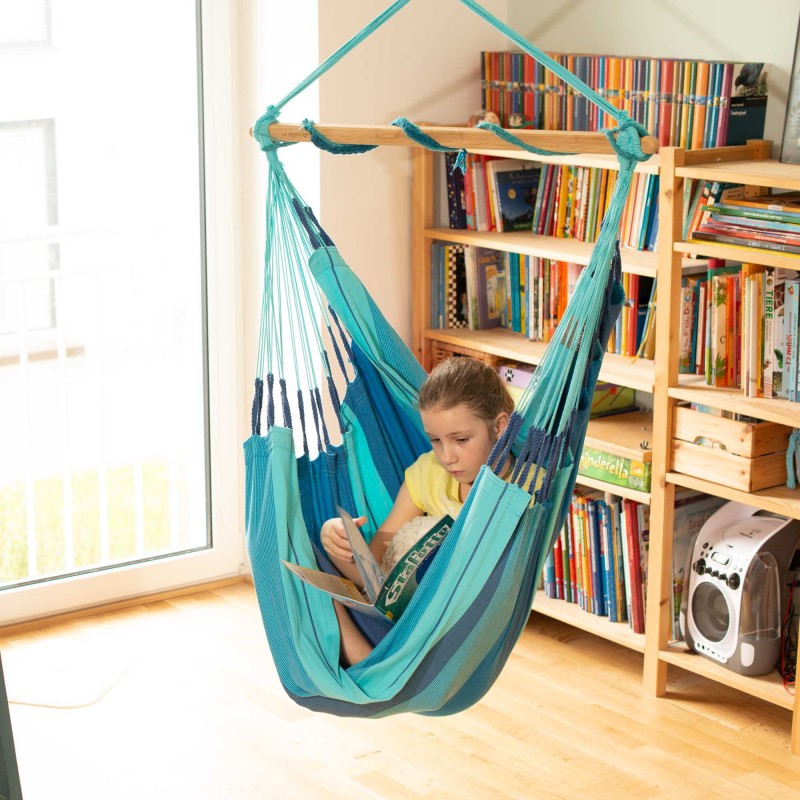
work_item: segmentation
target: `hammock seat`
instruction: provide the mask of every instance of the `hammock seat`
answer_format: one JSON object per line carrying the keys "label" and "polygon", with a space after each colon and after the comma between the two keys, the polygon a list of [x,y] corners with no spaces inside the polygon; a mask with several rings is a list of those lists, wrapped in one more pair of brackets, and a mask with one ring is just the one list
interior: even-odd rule
{"label": "hammock seat", "polygon": [[[245,443],[247,544],[267,638],[286,692],[303,707],[340,715],[378,717],[406,711],[434,715],[455,713],[478,701],[493,684],[528,619],[539,573],[568,509],[586,429],[591,398],[609,336],[624,299],[617,241],[620,218],[636,161],[646,159],[638,145],[643,129],[471,0],[460,0],[616,118],[621,126],[609,135],[620,161],[620,175],[593,254],[529,386],[403,616],[394,625],[352,617],[376,647],[366,659],[346,669],[339,664],[339,630],[330,597],[295,578],[280,561],[330,569],[319,541],[319,529],[340,507],[369,519],[363,530],[368,539],[390,511],[407,466],[431,447],[423,432],[416,403],[425,372],[385,318],[289,180],[277,155],[282,143],[269,134],[283,100],[255,123],[253,134],[266,154],[270,165],[262,318],[250,437]],[[326,62],[290,95],[299,92],[407,2],[400,0]],[[369,148],[338,147],[306,123],[315,143],[335,152],[362,152]],[[397,124],[420,144],[442,150],[404,119]],[[510,452],[517,459],[510,481],[497,477]]]}

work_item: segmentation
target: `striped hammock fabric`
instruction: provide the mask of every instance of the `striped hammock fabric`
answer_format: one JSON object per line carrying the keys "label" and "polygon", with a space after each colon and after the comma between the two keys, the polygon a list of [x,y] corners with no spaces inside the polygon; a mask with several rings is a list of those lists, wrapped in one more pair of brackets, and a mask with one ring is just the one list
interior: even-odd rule
{"label": "striped hammock fabric", "polygon": [[[377,717],[407,711],[433,715],[455,713],[478,701],[492,685],[526,623],[544,559],[565,518],[575,480],[593,392],[608,338],[624,298],[620,283],[619,222],[637,156],[620,153],[620,176],[597,242],[563,318],[509,424],[480,473],[465,504],[402,617],[394,624],[353,618],[376,647],[366,659],[346,669],[339,664],[339,629],[330,597],[299,580],[281,565],[282,559],[313,568],[330,568],[319,542],[320,527],[340,507],[369,519],[363,530],[368,539],[390,511],[407,466],[429,448],[415,403],[425,372],[389,324],[290,182],[277,155],[282,144],[268,134],[282,103],[270,109],[254,126],[254,136],[268,157],[269,177],[263,304],[250,438],[245,442],[247,543],[261,612],[278,673],[290,697],[307,708],[342,715]],[[614,141],[639,138],[642,130],[609,104],[621,124]],[[409,1],[400,0],[359,35],[361,39]],[[300,91],[344,54],[341,50],[295,90]],[[497,477],[510,452],[516,460],[509,480]],[[503,25],[470,0],[460,1],[498,27]],[[419,141],[419,133],[411,123],[401,121],[406,134]],[[532,56],[550,60],[522,39]],[[319,146],[335,148],[322,137],[316,137]]]}

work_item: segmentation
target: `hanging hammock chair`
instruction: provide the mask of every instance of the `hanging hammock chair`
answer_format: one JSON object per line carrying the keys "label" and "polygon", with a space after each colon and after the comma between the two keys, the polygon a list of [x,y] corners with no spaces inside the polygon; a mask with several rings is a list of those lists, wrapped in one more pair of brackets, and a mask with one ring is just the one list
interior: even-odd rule
{"label": "hanging hammock chair", "polygon": [[[400,0],[341,48],[282,101],[254,123],[253,135],[269,159],[264,289],[251,436],[245,443],[247,542],[259,605],[279,676],[288,694],[303,707],[339,715],[377,717],[407,711],[433,715],[456,713],[479,700],[494,682],[528,619],[541,567],[568,509],[588,419],[590,401],[609,335],[623,301],[617,241],[620,217],[636,163],[650,157],[642,152],[643,128],[471,0],[459,0],[618,121],[620,127],[605,133],[620,162],[619,178],[598,239],[563,318],[509,424],[480,473],[460,513],[402,617],[393,625],[352,615],[375,648],[367,658],[348,668],[340,665],[339,629],[330,597],[294,577],[280,561],[332,570],[319,543],[320,527],[340,507],[369,519],[363,530],[368,540],[390,511],[407,467],[430,448],[419,418],[416,395],[427,374],[386,320],[286,176],[277,151],[288,143],[275,137],[278,110],[410,0]],[[330,152],[358,153],[372,148],[332,142],[308,121],[304,123],[308,138]],[[436,150],[450,150],[405,119],[393,123],[417,144]],[[499,127],[481,123],[488,131],[519,148],[544,153]],[[511,479],[497,477],[510,452],[516,460]]]}

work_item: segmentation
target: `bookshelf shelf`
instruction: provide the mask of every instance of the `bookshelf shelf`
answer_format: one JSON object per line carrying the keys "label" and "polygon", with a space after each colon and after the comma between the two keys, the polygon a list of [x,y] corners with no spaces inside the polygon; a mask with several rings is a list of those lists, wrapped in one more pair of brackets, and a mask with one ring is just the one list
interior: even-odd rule
{"label": "bookshelf shelf", "polygon": [[794,697],[784,688],[780,676],[775,672],[768,675],[755,677],[741,675],[687,649],[683,643],[674,643],[659,653],[660,660],[727,686],[741,691],[749,695],[792,711],[794,704]]}
{"label": "bookshelf shelf", "polygon": [[[494,231],[484,232],[446,228],[433,228],[425,230],[424,235],[429,239],[484,247],[507,252],[511,252],[576,263],[584,265],[588,264],[594,244],[577,240],[536,235],[526,232],[499,233]],[[621,248],[623,271],[655,278],[658,255],[652,252]],[[698,262],[687,259],[692,265]]]}
{"label": "bookshelf shelf", "polygon": [[702,376],[682,376],[682,386],[669,388],[669,397],[682,401],[707,405],[727,411],[739,413],[795,428],[800,420],[800,411],[797,404],[781,398],[761,398],[745,397],[740,390],[736,389],[711,387],[704,385]]}
{"label": "bookshelf shelf", "polygon": [[[506,359],[535,365],[540,362],[546,348],[545,343],[531,341],[521,334],[502,328],[495,328],[486,330],[448,329],[426,329],[423,334],[425,338],[488,353]],[[607,354],[604,358],[599,380],[605,381],[647,392],[653,392],[654,373],[653,361],[614,354]]]}
{"label": "bookshelf shelf", "polygon": [[749,493],[713,482],[676,472],[667,472],[666,479],[669,483],[725,498],[725,499],[753,506],[784,516],[800,519],[800,491],[788,489],[784,486],[773,487]]}
{"label": "bookshelf shelf", "polygon": [[[492,157],[507,157],[512,156],[516,159],[533,161],[541,163],[562,164],[583,167],[618,170],[619,164],[616,155],[590,154],[578,154],[558,156],[545,156],[534,153],[519,151],[512,153],[506,151],[491,149],[477,149],[469,148],[469,152]],[[656,152],[648,161],[637,164],[635,171],[645,174],[658,174],[659,168],[659,156]]]}
{"label": "bookshelf shelf", "polygon": [[608,492],[619,497],[623,497],[646,505],[650,505],[650,493],[643,492],[625,487],[612,484],[582,475],[578,475],[576,480],[577,484],[600,491]]}
{"label": "bookshelf shelf", "polygon": [[790,269],[800,269],[800,255],[782,253],[768,250],[704,241],[683,241],[674,243],[674,250],[678,253],[689,253],[708,258],[729,259],[744,262],[751,262],[773,267],[778,267]]}
{"label": "bookshelf shelf", "polygon": [[704,162],[694,165],[686,165],[675,168],[675,175],[680,178],[705,179],[795,191],[800,183],[800,165],[786,164],[773,159],[751,159],[747,160]]}
{"label": "bookshelf shelf", "polygon": [[533,610],[544,615],[637,651],[643,653],[645,648],[645,635],[633,632],[627,623],[610,622],[607,618],[596,615],[583,610],[576,604],[547,597],[540,591],[536,596],[533,603]]}

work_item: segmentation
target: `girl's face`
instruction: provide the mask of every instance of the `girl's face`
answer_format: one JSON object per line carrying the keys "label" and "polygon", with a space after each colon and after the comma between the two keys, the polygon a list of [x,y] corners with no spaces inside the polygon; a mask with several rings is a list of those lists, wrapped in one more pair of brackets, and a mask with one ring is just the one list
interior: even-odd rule
{"label": "girl's face", "polygon": [[459,483],[471,485],[475,480],[481,467],[486,461],[497,438],[508,423],[509,415],[503,412],[490,424],[474,414],[468,406],[460,404],[450,408],[436,406],[420,411],[423,425],[438,461]]}

